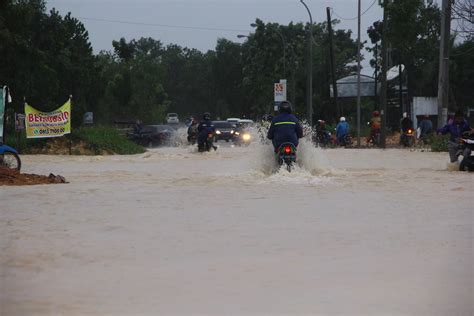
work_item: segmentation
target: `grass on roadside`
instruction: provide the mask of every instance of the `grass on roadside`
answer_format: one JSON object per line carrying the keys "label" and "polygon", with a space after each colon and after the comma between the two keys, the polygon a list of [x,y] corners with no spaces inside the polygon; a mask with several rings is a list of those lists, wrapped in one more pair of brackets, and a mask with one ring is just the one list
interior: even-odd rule
{"label": "grass on roadside", "polygon": [[136,144],[119,134],[117,130],[111,127],[98,126],[96,127],[83,127],[73,130],[71,137],[75,140],[80,140],[86,143],[96,154],[100,154],[104,152],[112,152],[112,153],[125,155],[130,154],[137,154],[145,152],[144,148]]}

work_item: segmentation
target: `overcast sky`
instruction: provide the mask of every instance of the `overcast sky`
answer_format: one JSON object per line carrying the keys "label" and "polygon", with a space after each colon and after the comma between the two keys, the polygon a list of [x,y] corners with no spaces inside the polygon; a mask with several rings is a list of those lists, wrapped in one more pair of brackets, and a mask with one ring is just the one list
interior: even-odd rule
{"label": "overcast sky", "polygon": [[[243,41],[237,38],[237,34],[247,34],[253,30],[249,25],[259,18],[266,22],[275,22],[286,25],[290,22],[307,22],[309,18],[306,10],[299,0],[47,0],[48,9],[55,8],[63,15],[70,12],[84,23],[88,31],[95,52],[102,50],[111,50],[111,41],[124,37],[128,40],[143,37],[151,37],[159,40],[166,44],[173,43],[205,51],[215,48],[217,39],[222,37],[238,42]],[[353,38],[356,39],[357,31],[357,0],[305,0],[312,13],[314,22],[323,22],[326,18],[326,7],[333,8],[335,15],[332,17],[342,19],[337,28],[349,29],[353,30]],[[373,22],[382,18],[382,10],[377,2],[362,16],[361,31],[362,41],[368,40],[366,30]],[[101,19],[165,25],[170,27],[160,26],[134,25],[96,21],[90,19]],[[362,0],[362,13],[373,4],[375,0]],[[372,73],[367,59],[363,64],[365,68],[363,72],[368,74]],[[204,30],[199,28],[208,28],[214,30]]]}

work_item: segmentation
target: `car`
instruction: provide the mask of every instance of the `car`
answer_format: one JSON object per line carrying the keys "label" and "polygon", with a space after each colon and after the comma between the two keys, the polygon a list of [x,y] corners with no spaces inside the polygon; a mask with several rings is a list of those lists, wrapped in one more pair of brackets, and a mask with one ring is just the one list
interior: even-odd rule
{"label": "car", "polygon": [[166,120],[167,124],[178,124],[179,122],[179,118],[177,113],[168,113],[166,116]]}
{"label": "car", "polygon": [[222,140],[229,141],[233,139],[235,130],[236,130],[236,124],[226,121],[214,121],[213,124],[215,128],[215,141]]}
{"label": "car", "polygon": [[227,118],[227,120],[225,121],[235,124],[236,124],[241,120],[238,118]]}
{"label": "car", "polygon": [[253,126],[255,124],[253,120],[247,119],[240,119],[238,123],[239,123],[239,125],[247,127]]}
{"label": "car", "polygon": [[176,130],[169,126],[165,125],[144,125],[139,131],[135,131],[133,134],[129,134],[129,138],[134,141],[138,144],[147,147],[151,147],[163,145],[172,145],[174,138],[176,135]]}

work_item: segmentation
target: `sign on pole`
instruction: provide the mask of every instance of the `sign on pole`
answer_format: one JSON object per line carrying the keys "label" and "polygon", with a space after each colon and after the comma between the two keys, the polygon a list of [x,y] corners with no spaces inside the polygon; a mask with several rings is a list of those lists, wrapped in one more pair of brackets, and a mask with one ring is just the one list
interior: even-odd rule
{"label": "sign on pole", "polygon": [[287,100],[287,83],[286,79],[281,79],[279,83],[275,83],[274,86],[274,102],[275,102],[274,106],[274,110],[277,111],[280,103]]}
{"label": "sign on pole", "polygon": [[27,138],[35,138],[58,137],[70,133],[71,129],[71,100],[68,100],[63,106],[51,112],[41,112],[25,103],[26,129]]}
{"label": "sign on pole", "polygon": [[88,124],[93,124],[93,112],[86,112],[83,117],[83,124],[87,125]]}
{"label": "sign on pole", "polygon": [[2,91],[0,93],[0,141],[4,142],[3,141],[4,129],[5,116],[4,115],[5,111],[6,87],[2,87]]}
{"label": "sign on pole", "polygon": [[274,101],[277,102],[282,102],[287,100],[287,93],[286,80],[282,80],[278,83],[275,83],[274,86]]}

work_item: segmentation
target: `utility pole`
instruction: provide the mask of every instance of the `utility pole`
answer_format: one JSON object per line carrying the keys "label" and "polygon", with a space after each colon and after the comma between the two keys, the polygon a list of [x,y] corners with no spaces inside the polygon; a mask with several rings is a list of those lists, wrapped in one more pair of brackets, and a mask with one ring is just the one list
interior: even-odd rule
{"label": "utility pole", "polygon": [[403,101],[403,92],[402,87],[403,83],[402,72],[402,67],[401,60],[399,60],[398,71],[399,69],[399,100],[400,108],[402,111],[402,115],[404,112],[408,112],[408,109],[405,108],[405,105]]}
{"label": "utility pole", "polygon": [[440,47],[439,68],[438,93],[438,126],[443,126],[447,121],[447,117],[449,97],[449,55],[450,35],[451,13],[451,0],[443,0],[442,3],[441,26],[441,36]]}
{"label": "utility pole", "polygon": [[312,96],[312,69],[312,53],[313,39],[312,32],[313,22],[311,13],[308,7],[304,1],[300,0],[300,1],[305,7],[309,15],[310,20],[310,24],[308,30],[308,47],[307,70],[307,107],[308,123],[312,126],[313,115]]}
{"label": "utility pole", "polygon": [[377,100],[378,96],[378,57],[378,44],[376,41],[375,46],[375,68],[374,81],[375,85],[374,90],[374,111],[377,110],[378,110],[378,104]]}
{"label": "utility pole", "polygon": [[382,43],[381,41],[382,49],[382,53],[381,86],[380,100],[381,106],[381,147],[384,148],[386,147],[386,138],[387,116],[387,73],[388,63],[387,48],[388,44],[386,35],[388,29],[387,12],[387,8],[388,0],[383,0],[383,20]]}
{"label": "utility pole", "polygon": [[358,45],[357,68],[357,146],[360,147],[361,145],[360,133],[361,125],[361,0],[358,0]]}
{"label": "utility pole", "polygon": [[333,42],[333,37],[332,22],[330,13],[330,9],[331,8],[327,7],[327,16],[329,45],[330,49],[331,69],[331,73],[333,88],[333,93],[334,103],[337,111],[337,115],[338,119],[341,115],[341,113],[340,108],[338,102],[337,79],[335,75],[335,58]]}

